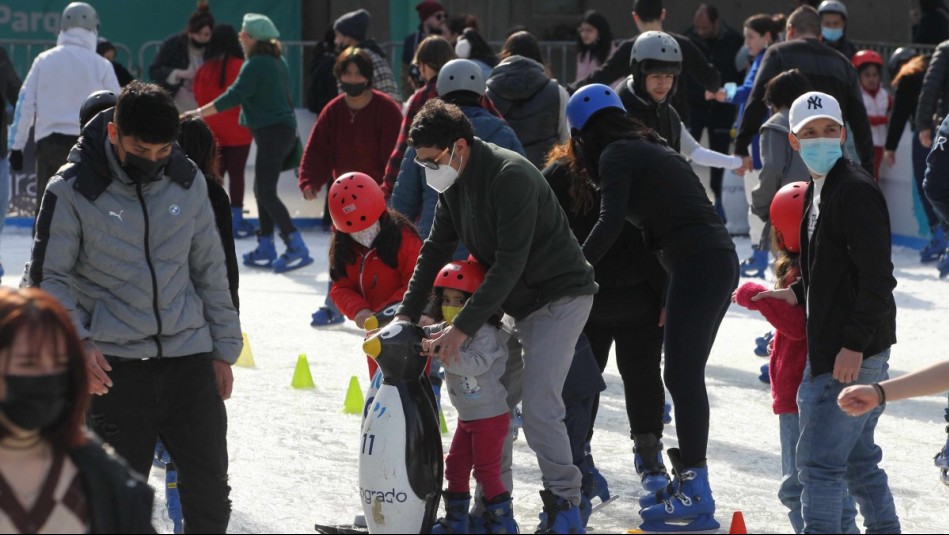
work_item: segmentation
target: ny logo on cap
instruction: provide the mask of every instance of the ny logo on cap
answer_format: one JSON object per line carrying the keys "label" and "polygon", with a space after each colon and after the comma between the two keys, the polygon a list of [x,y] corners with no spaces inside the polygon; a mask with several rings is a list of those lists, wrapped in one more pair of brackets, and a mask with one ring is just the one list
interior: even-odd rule
{"label": "ny logo on cap", "polygon": [[808,105],[808,109],[822,109],[822,102],[820,96],[813,96],[808,99],[807,103]]}

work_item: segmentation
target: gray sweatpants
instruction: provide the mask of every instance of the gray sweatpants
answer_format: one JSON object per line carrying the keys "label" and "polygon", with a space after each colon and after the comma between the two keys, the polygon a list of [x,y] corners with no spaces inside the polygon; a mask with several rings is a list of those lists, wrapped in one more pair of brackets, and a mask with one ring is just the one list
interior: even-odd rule
{"label": "gray sweatpants", "polygon": [[514,321],[514,334],[523,348],[522,412],[524,436],[537,457],[545,487],[559,497],[579,506],[580,496],[581,473],[574,464],[565,423],[565,408],[562,397],[563,386],[573,359],[576,343],[588,318],[593,302],[593,296],[573,296],[559,299],[546,305],[523,319]]}

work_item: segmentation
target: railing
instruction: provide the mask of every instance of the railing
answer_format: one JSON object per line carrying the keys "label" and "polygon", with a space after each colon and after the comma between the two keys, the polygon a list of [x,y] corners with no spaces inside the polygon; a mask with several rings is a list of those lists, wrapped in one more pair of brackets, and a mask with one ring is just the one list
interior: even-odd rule
{"label": "railing", "polygon": [[[541,51],[552,76],[562,83],[568,83],[574,81],[576,69],[575,43],[571,41],[545,41],[540,43]],[[307,83],[308,71],[305,61],[307,49],[317,45],[318,41],[282,41],[284,53],[290,67],[291,79],[291,94],[296,105],[302,108]],[[120,43],[113,43],[117,52],[116,61],[123,64],[136,76],[144,79],[148,79],[148,67],[161,46],[162,40],[145,41],[140,47],[135,55],[127,45]],[[44,40],[2,39],[0,45],[6,48],[22,79],[36,55],[54,46],[56,41]],[[887,59],[893,51],[902,46],[912,47],[921,52],[932,52],[936,46],[927,45],[866,41],[853,41],[854,45],[859,49],[873,49]],[[395,73],[400,72],[403,43],[399,40],[380,43]],[[503,45],[502,41],[489,43],[495,50],[499,50]]]}

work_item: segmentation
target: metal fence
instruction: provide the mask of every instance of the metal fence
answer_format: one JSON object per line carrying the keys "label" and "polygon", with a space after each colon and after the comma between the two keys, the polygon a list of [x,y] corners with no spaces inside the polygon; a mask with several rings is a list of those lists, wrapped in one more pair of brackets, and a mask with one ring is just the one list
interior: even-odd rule
{"label": "metal fence", "polygon": [[[309,69],[306,63],[308,56],[307,52],[317,45],[318,41],[283,41],[282,45],[291,72],[291,92],[293,100],[298,107],[303,107]],[[575,41],[545,41],[540,43],[543,56],[552,76],[562,83],[568,83],[574,81],[576,70]],[[43,51],[55,46],[55,41],[39,40],[2,39],[0,45],[6,47],[19,75],[24,78],[34,58]],[[162,41],[155,40],[144,43],[135,54],[124,43],[113,43],[117,50],[116,61],[126,66],[132,74],[139,78],[147,78],[148,67],[160,48]],[[886,58],[895,50],[902,46],[912,47],[921,52],[931,52],[936,48],[932,45],[915,45],[911,44],[867,41],[853,41],[854,45],[859,49],[873,49]],[[391,41],[380,44],[396,74],[401,70],[402,42]],[[489,43],[496,50],[500,50],[504,43],[499,41]]]}

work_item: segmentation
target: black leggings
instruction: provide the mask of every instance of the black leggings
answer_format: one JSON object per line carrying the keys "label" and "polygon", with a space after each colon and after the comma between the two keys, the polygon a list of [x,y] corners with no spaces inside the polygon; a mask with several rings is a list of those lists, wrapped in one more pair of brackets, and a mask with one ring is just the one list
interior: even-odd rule
{"label": "black leggings", "polygon": [[674,404],[676,427],[682,459],[686,467],[694,466],[705,460],[708,441],[709,423],[709,407],[705,381],[705,366],[720,325],[730,304],[730,297],[738,282],[738,259],[734,250],[712,250],[680,260],[671,270],[666,306],[666,321],[664,341],[665,353],[664,379]]}
{"label": "black leggings", "polygon": [[[596,312],[586,324],[584,331],[589,340],[595,357],[601,371],[606,367],[611,346],[615,343],[616,347],[617,366],[624,385],[626,409],[632,434],[653,433],[661,437],[663,426],[664,392],[660,367],[663,331],[658,325],[661,309],[660,299],[653,288],[646,282],[633,287],[620,289],[602,288],[594,305]],[[598,397],[594,404],[588,440],[592,436],[598,405]]]}
{"label": "black leggings", "polygon": [[283,163],[295,147],[296,132],[294,128],[284,123],[278,123],[264,127],[255,129],[251,132],[257,144],[254,190],[258,209],[261,236],[273,235],[275,223],[284,237],[296,230],[286,207],[278,197],[277,187]]}

